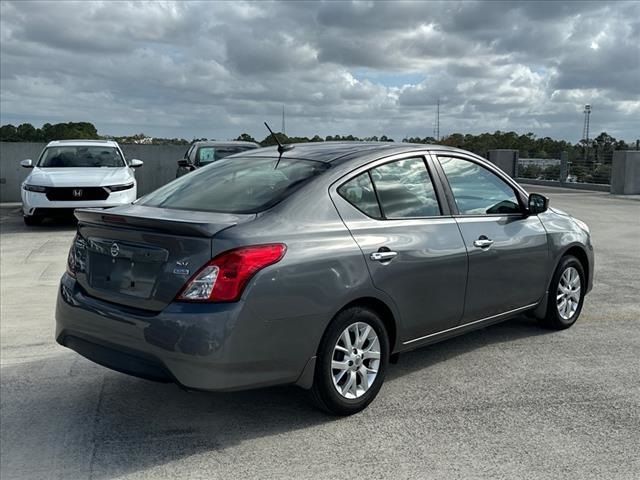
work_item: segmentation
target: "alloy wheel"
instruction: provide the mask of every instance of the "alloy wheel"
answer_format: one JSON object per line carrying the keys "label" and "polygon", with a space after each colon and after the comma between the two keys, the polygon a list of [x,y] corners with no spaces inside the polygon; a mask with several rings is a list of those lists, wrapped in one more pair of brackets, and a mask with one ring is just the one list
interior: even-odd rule
{"label": "alloy wheel", "polygon": [[340,395],[348,399],[355,399],[364,395],[375,382],[380,365],[381,350],[379,338],[372,326],[363,322],[356,322],[345,328],[338,338],[333,350],[331,368],[331,373],[334,386]]}
{"label": "alloy wheel", "polygon": [[562,319],[567,320],[571,319],[576,312],[579,306],[581,298],[581,283],[580,276],[576,268],[570,266],[564,270],[559,280],[557,292],[556,291],[557,309],[559,314]]}

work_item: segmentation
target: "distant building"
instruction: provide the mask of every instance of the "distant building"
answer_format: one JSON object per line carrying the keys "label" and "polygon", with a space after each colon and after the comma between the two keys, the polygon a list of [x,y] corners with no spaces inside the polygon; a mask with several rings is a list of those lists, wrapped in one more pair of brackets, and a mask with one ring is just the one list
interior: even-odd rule
{"label": "distant building", "polygon": [[531,158],[521,158],[517,161],[521,167],[536,166],[543,168],[555,166],[560,166],[560,159],[553,159]]}

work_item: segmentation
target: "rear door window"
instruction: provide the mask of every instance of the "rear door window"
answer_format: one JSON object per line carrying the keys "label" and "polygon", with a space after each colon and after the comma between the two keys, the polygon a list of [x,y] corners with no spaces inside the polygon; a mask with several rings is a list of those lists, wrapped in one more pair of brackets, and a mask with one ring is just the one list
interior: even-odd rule
{"label": "rear door window", "polygon": [[346,200],[359,210],[369,216],[375,218],[381,218],[381,213],[369,172],[364,172],[345,183],[338,188],[338,193]]}
{"label": "rear door window", "polygon": [[385,218],[391,219],[396,218],[405,218],[439,216],[441,211],[431,179],[423,158],[409,158],[387,163],[374,168],[370,172],[379,200],[382,212]]}
{"label": "rear door window", "polygon": [[378,219],[395,219],[429,217],[441,215],[441,210],[433,184],[425,163],[422,158],[417,157],[394,161],[377,166],[351,179],[339,187],[337,191],[346,200],[359,210],[369,216]]}

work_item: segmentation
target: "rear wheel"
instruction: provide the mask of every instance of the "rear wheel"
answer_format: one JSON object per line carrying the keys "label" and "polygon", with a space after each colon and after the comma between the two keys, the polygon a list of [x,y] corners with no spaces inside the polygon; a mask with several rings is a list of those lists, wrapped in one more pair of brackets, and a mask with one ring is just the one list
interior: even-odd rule
{"label": "rear wheel", "polygon": [[389,342],[387,333],[382,321],[376,313],[368,309],[360,307],[353,307],[339,313],[330,324],[322,340],[319,348],[313,387],[311,393],[315,402],[321,409],[336,415],[349,415],[359,412],[374,400],[382,385],[389,357]]}
{"label": "rear wheel", "polygon": [[586,285],[584,270],[579,260],[575,256],[568,255],[562,258],[554,274],[550,287],[548,297],[547,311],[546,315],[542,321],[545,326],[555,329],[565,329],[571,327],[577,320],[581,312],[583,304]]}

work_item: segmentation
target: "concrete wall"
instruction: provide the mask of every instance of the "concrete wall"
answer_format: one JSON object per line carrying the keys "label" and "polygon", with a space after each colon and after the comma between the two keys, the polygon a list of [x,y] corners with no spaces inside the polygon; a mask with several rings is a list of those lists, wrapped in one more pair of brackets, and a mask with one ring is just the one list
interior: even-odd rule
{"label": "concrete wall", "polygon": [[517,175],[517,169],[519,154],[519,150],[506,149],[488,150],[488,160],[492,163],[497,166],[514,179]]}
{"label": "concrete wall", "polygon": [[20,202],[20,185],[30,170],[20,167],[20,161],[26,159],[37,159],[45,145],[44,143],[3,142],[0,142],[0,202]]}
{"label": "concrete wall", "polygon": [[176,178],[177,160],[182,158],[189,147],[180,145],[148,145],[122,144],[121,148],[124,154],[127,159],[138,159],[144,161],[144,165],[136,170],[136,178],[138,182],[138,195],[141,196],[154,190]]}
{"label": "concrete wall", "polygon": [[[175,178],[177,166],[177,160],[183,157],[188,147],[172,145],[122,145],[121,147],[127,159],[139,159],[145,162],[143,166],[135,171],[138,184],[138,195],[140,196],[154,190]],[[20,160],[27,159],[37,160],[46,143],[0,142],[0,202],[20,202],[20,186],[30,170],[20,167]]]}
{"label": "concrete wall", "polygon": [[611,176],[611,187],[610,192],[613,194],[640,194],[640,151],[615,151],[613,158]]}

